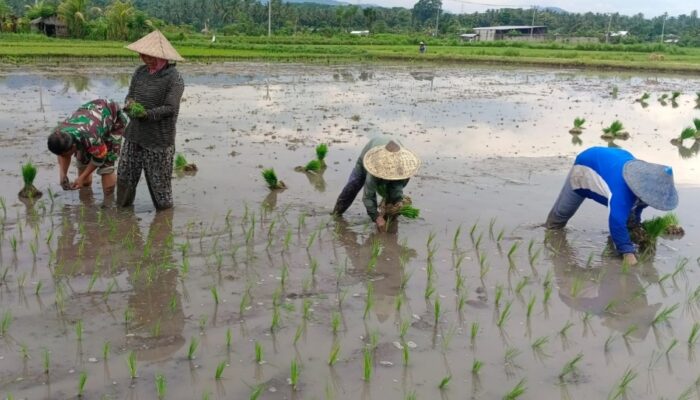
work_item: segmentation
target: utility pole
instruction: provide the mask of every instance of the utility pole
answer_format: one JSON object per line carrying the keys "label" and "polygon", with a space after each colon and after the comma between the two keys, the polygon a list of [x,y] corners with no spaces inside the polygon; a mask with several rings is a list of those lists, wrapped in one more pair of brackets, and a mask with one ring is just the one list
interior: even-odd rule
{"label": "utility pole", "polygon": [[661,37],[661,43],[663,43],[664,36],[665,30],[665,25],[667,17],[667,12],[664,13],[664,18],[662,26]]}
{"label": "utility pole", "polygon": [[440,8],[438,8],[436,18],[436,24],[435,33],[435,37],[437,37],[439,33],[439,22],[440,12]]}
{"label": "utility pole", "polygon": [[610,33],[611,27],[612,18],[613,14],[611,13],[610,15],[609,22],[606,34],[606,44],[610,43],[609,42]]}
{"label": "utility pole", "polygon": [[271,35],[271,15],[272,7],[271,9],[272,1],[273,0],[268,0],[268,37],[272,36]]}
{"label": "utility pole", "polygon": [[536,7],[533,6],[533,11],[531,27],[530,37],[532,40],[533,36],[534,28],[535,15],[536,11]]}

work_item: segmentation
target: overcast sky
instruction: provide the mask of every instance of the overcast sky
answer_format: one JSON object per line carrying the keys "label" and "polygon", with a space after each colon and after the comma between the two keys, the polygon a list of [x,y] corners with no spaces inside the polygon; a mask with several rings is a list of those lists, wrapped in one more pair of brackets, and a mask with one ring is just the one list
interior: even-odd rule
{"label": "overcast sky", "polygon": [[[632,15],[642,12],[646,18],[657,16],[667,12],[672,16],[683,14],[689,15],[691,11],[700,9],[700,0],[673,0],[669,1],[659,0],[593,0],[589,1],[577,0],[466,0],[443,0],[443,9],[455,13],[481,11],[491,8],[498,8],[497,5],[508,6],[516,8],[528,8],[533,5],[558,7],[570,12],[585,12],[589,11],[602,13],[615,12],[626,15]],[[375,4],[383,6],[397,6],[412,8],[417,0],[345,0],[349,3],[355,4],[358,2]]]}

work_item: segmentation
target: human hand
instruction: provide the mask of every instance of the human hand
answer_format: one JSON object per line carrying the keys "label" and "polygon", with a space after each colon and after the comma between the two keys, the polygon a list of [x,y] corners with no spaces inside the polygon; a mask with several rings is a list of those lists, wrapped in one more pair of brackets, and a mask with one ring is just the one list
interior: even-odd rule
{"label": "human hand", "polygon": [[83,177],[79,177],[70,185],[70,189],[72,190],[76,190],[82,188],[84,185],[85,180],[81,178]]}
{"label": "human hand", "polygon": [[60,178],[60,184],[63,190],[71,190],[71,184],[67,176],[66,177],[65,175]]}
{"label": "human hand", "polygon": [[625,253],[623,256],[623,263],[629,266],[637,265],[638,261],[635,254],[633,253]]}
{"label": "human hand", "polygon": [[375,221],[378,231],[383,232],[386,226],[386,221],[382,216],[378,216],[376,220]]}

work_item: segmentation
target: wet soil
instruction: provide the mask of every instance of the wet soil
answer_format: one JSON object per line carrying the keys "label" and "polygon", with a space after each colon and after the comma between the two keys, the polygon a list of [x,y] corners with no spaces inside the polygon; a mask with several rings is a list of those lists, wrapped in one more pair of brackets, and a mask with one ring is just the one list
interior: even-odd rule
{"label": "wet soil", "polygon": [[[637,399],[677,398],[694,387],[698,374],[696,347],[687,343],[693,325],[700,320],[699,218],[692,205],[700,202],[698,159],[668,142],[698,116],[693,93],[700,91],[700,78],[684,76],[484,67],[421,67],[374,64],[339,66],[224,63],[180,66],[187,84],[178,124],[177,149],[198,158],[197,178],[174,178],[175,209],[156,213],[142,181],[133,209],[117,210],[102,195],[97,178],[90,190],[62,191],[54,158],[44,147],[48,130],[83,102],[100,96],[124,99],[133,66],[68,65],[0,69],[0,194],[4,199],[0,253],[0,319],[7,315],[0,342],[0,395],[23,399],[76,399],[80,372],[87,372],[84,398],[156,399],[156,375],[165,376],[168,399],[244,399],[263,384],[261,399],[402,399],[415,392],[418,399],[500,399],[524,378],[525,398],[608,398],[629,368],[635,374],[624,396]],[[563,232],[547,232],[541,227],[577,152],[588,146],[608,144],[599,138],[602,129],[618,118],[633,135],[621,145],[641,159],[672,165],[681,200],[676,212],[686,234],[678,241],[658,240],[656,253],[636,267],[624,267],[618,257],[607,252],[606,208],[586,201]],[[421,156],[424,165],[405,190],[421,213],[416,221],[399,217],[388,233],[376,233],[359,198],[340,220],[329,215],[366,139],[381,132],[394,135]],[[37,202],[19,203],[20,165],[30,158],[39,168],[35,185],[47,194]],[[315,145],[328,142],[327,169],[321,174],[297,174],[293,168],[313,158]],[[633,102],[645,91],[655,96],[683,89],[677,108]],[[270,192],[261,176],[261,168],[273,168],[289,189]],[[568,131],[575,117],[586,118],[587,128],[573,143]],[[288,384],[292,359],[301,365],[297,391]],[[137,378],[131,380],[126,360],[132,350],[137,357]],[[364,381],[364,351],[372,355],[370,381]],[[583,353],[573,372],[559,378],[566,363]],[[199,343],[192,361],[186,356],[193,338]],[[339,360],[331,367],[327,360],[337,346]],[[255,360],[255,343],[262,347],[262,364]],[[476,359],[484,364],[478,375],[471,371]],[[214,377],[219,364],[226,365],[221,380]],[[445,389],[437,387],[446,376],[453,376]],[[44,353],[49,355],[49,374],[45,374]],[[616,99],[609,95],[612,86],[620,88]],[[409,349],[408,365],[404,367],[404,347]],[[670,309],[668,320],[655,318]],[[648,209],[645,219],[661,213]]]}

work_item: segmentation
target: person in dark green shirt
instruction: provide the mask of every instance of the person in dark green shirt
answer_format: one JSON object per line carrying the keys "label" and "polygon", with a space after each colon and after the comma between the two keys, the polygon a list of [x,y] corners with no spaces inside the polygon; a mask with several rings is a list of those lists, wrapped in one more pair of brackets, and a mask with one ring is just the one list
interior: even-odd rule
{"label": "person in dark green shirt", "polygon": [[350,207],[360,190],[364,187],[363,202],[368,214],[379,230],[384,230],[386,223],[385,216],[380,214],[377,201],[377,194],[382,197],[387,205],[392,205],[400,202],[404,199],[403,190],[409,180],[417,171],[421,164],[420,159],[412,152],[402,147],[399,141],[389,136],[380,136],[370,140],[363,149],[359,157],[347,183],[340,194],[336,202],[333,213],[335,215],[340,216]]}

